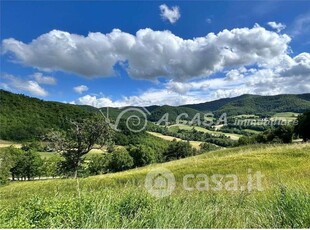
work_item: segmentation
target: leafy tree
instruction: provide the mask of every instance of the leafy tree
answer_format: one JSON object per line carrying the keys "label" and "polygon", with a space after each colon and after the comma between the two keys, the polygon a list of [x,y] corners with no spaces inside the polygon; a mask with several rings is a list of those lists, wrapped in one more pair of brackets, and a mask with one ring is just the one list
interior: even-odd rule
{"label": "leafy tree", "polygon": [[147,165],[156,162],[156,154],[154,150],[150,147],[142,144],[140,144],[136,146],[130,146],[128,149],[130,156],[133,158],[134,162],[134,166],[139,167]]}
{"label": "leafy tree", "polygon": [[33,150],[34,151],[43,151],[44,149],[42,143],[41,143],[37,141],[30,141],[32,142],[27,142],[23,143],[21,149],[25,151]]}
{"label": "leafy tree", "polygon": [[107,153],[109,154],[102,153],[104,154],[99,154],[91,155],[88,159],[88,169],[91,175],[96,175],[104,173],[107,173],[109,169],[109,165],[111,160],[111,154]]}
{"label": "leafy tree", "polygon": [[11,168],[12,178],[14,181],[17,177],[17,179],[22,179],[20,178],[31,180],[31,178],[38,176],[41,176],[42,173],[41,168],[43,164],[43,162],[39,154],[35,152],[31,151],[22,151],[20,152],[15,152],[16,162],[13,168]]}
{"label": "leafy tree", "polygon": [[293,127],[289,126],[279,126],[279,127],[267,130],[262,133],[249,137],[242,137],[238,140],[238,144],[241,145],[245,145],[259,143],[291,143],[292,141],[294,132],[293,131]]}
{"label": "leafy tree", "polygon": [[17,155],[22,153],[23,152],[19,149],[13,148],[14,147],[9,147],[7,148],[1,148],[0,151],[0,185],[2,184],[6,184],[8,181],[11,174],[10,170],[15,166],[16,162]]}
{"label": "leafy tree", "polygon": [[190,141],[185,142],[181,141],[176,141],[176,139],[174,139],[170,144],[167,149],[164,153],[166,160],[171,160],[184,158],[190,156],[192,156],[196,154],[196,150],[193,148],[191,146],[189,142]]}
{"label": "leafy tree", "polygon": [[43,161],[42,170],[42,174],[45,176],[49,177],[53,177],[53,178],[59,175],[60,173],[60,167],[62,160],[62,159],[59,155],[55,154],[51,155],[53,156],[44,159]]}
{"label": "leafy tree", "polygon": [[203,143],[201,143],[200,146],[200,151],[202,152],[206,152],[216,150],[220,148],[216,146],[216,145],[205,142]]}
{"label": "leafy tree", "polygon": [[238,141],[238,145],[245,145],[254,144],[256,142],[255,138],[246,136],[241,136],[243,137],[240,137]]}
{"label": "leafy tree", "polygon": [[134,161],[132,157],[131,157],[126,149],[117,149],[116,151],[111,154],[111,159],[109,163],[108,167],[110,171],[115,172],[126,170],[132,168],[134,165]]}
{"label": "leafy tree", "polygon": [[295,128],[295,133],[300,136],[303,140],[303,141],[307,141],[310,140],[310,111],[308,111],[298,116],[297,120],[298,122],[297,126]]}
{"label": "leafy tree", "polygon": [[78,122],[71,122],[71,126],[67,132],[63,132],[55,131],[49,133],[46,138],[51,149],[59,152],[65,160],[63,161],[61,166],[62,170],[66,173],[74,173],[74,177],[77,177],[77,173],[83,161],[83,156],[87,154],[91,150],[94,148],[95,144],[97,144],[101,147],[108,141],[111,139],[110,134],[110,130],[108,125],[104,119],[98,117],[95,119],[84,119]]}
{"label": "leafy tree", "polygon": [[274,133],[275,137],[276,137],[281,140],[282,143],[292,143],[294,131],[294,128],[291,126],[280,126],[274,130]]}

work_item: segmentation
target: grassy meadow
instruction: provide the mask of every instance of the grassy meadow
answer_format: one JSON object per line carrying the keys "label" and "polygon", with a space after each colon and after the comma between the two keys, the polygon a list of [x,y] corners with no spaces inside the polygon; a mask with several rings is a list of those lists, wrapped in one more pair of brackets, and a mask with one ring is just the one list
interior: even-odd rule
{"label": "grassy meadow", "polygon": [[[37,181],[14,182],[0,188],[0,228],[7,228],[228,228],[310,228],[310,143],[307,144],[275,145],[257,145],[234,148],[223,149],[188,158],[161,164],[155,164],[122,172],[108,174],[80,179],[61,179]],[[246,183],[249,169],[256,171],[261,171],[263,175],[263,191],[224,191],[187,191],[182,188],[183,177],[187,174],[204,174],[208,175],[219,174],[234,174],[238,176],[238,181],[242,184]],[[160,167],[167,168],[174,173],[176,180],[176,188],[170,196],[162,198],[156,198],[147,192],[144,186],[145,175],[151,170]],[[194,184],[200,180],[196,178],[192,180]]]}
{"label": "grassy meadow", "polygon": [[[209,133],[213,135],[224,135],[232,139],[233,140],[238,140],[241,136],[242,135],[226,133],[222,132],[209,130],[205,128],[197,126],[195,126],[194,129],[200,132]],[[177,132],[177,130],[181,129],[186,130],[192,130],[193,128],[193,126],[186,125],[180,124],[176,124],[178,125],[172,125],[168,127],[170,131]]]}
{"label": "grassy meadow", "polygon": [[[175,140],[174,139],[178,141],[186,141],[179,138],[167,135],[164,135],[160,133],[154,132],[147,132],[152,135],[160,138],[164,140],[171,141]],[[204,142],[196,141],[190,141],[188,142],[192,145],[191,146],[199,150],[200,149],[200,145]]]}

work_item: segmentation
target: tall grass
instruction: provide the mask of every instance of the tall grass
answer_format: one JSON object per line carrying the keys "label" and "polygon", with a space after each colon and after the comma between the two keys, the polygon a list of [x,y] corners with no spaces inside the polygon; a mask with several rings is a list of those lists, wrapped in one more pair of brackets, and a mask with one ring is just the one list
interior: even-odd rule
{"label": "tall grass", "polygon": [[[251,146],[217,151],[185,159],[157,165],[153,165],[124,172],[81,179],[77,181],[72,179],[26,182],[17,182],[0,188],[0,228],[229,228],[310,228],[310,144],[297,145],[257,146]],[[264,186],[265,190],[261,192],[221,191],[187,192],[179,186],[182,182],[182,177],[187,173],[204,173],[208,175],[215,173],[236,173],[243,181],[246,177],[246,168],[261,170],[265,175]],[[158,166],[168,168],[175,174],[177,182],[177,189],[168,197],[157,199],[148,194],[144,187],[144,177],[149,170]]]}
{"label": "tall grass", "polygon": [[0,211],[0,227],[5,228],[226,228],[230,227],[235,228],[306,228],[310,226],[310,193],[282,187],[268,194],[258,196],[253,194],[241,193],[235,194],[209,193],[181,194],[161,199],[155,199],[148,194],[135,189],[126,189],[121,193],[114,190],[106,190],[95,194],[83,193],[81,197],[75,196],[33,197],[23,202],[16,208],[8,208]]}

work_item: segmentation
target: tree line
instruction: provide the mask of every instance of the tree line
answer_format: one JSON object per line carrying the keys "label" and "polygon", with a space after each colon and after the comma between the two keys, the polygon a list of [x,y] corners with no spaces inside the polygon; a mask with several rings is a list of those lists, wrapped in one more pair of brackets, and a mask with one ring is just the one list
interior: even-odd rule
{"label": "tree line", "polygon": [[[46,134],[44,138],[44,149],[55,152],[48,158],[42,158],[38,152],[42,147],[34,142],[23,145],[21,149],[10,147],[0,149],[0,184],[6,183],[10,177],[14,180],[29,180],[38,177],[72,177],[93,175],[105,173],[121,171],[154,163],[160,163],[196,155],[206,151],[211,151],[219,148],[209,143],[202,143],[200,152],[193,148],[188,141],[175,141],[169,142],[142,132],[138,134],[132,133],[123,126],[125,128],[120,132],[114,132],[102,118],[95,118],[91,119],[83,119],[70,122],[70,127],[66,132],[53,130]],[[283,126],[268,130],[260,134],[249,137],[243,137],[239,139],[238,144],[240,145],[260,143],[291,143],[294,135],[301,138],[305,141],[310,140],[310,112],[306,112],[298,117],[298,123],[297,127]],[[93,148],[100,148],[104,146],[107,149],[101,153],[87,155]],[[199,137],[203,133],[193,130],[192,135]]]}

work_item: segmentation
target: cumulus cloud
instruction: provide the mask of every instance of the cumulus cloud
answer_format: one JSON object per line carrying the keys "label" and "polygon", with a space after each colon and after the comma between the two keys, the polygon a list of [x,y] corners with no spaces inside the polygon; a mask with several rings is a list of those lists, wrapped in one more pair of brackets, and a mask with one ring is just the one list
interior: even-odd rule
{"label": "cumulus cloud", "polygon": [[289,68],[285,69],[280,72],[281,76],[299,76],[304,77],[306,78],[310,76],[310,54],[308,53],[302,53],[293,58],[294,62],[293,63]]}
{"label": "cumulus cloud", "polygon": [[266,23],[272,28],[276,30],[278,33],[285,29],[286,27],[286,25],[281,23],[277,23],[273,21],[271,22]]}
{"label": "cumulus cloud", "polygon": [[91,95],[86,95],[77,99],[77,100],[71,102],[72,104],[76,104],[89,105],[99,108],[104,107],[114,107],[137,106],[163,105],[167,104],[172,105],[176,105],[203,102],[203,99],[198,97],[194,95],[181,95],[175,92],[165,89],[151,89],[139,95],[127,97],[124,97],[118,100],[113,100],[108,97],[103,96],[99,97]]}
{"label": "cumulus cloud", "polygon": [[45,77],[42,73],[36,72],[38,73],[34,73],[32,76],[36,81],[37,83],[42,84],[51,85],[55,85],[56,83],[56,79],[54,77],[46,76]]}
{"label": "cumulus cloud", "polygon": [[84,92],[88,91],[89,88],[88,87],[84,85],[79,85],[81,86],[77,86],[73,88],[76,93],[82,94]]}
{"label": "cumulus cloud", "polygon": [[48,95],[48,92],[39,85],[38,82],[30,80],[24,80],[16,77],[12,75],[6,74],[1,77],[3,80],[7,81],[6,83],[2,83],[2,87],[6,88],[11,90],[12,89],[23,92],[27,92],[35,96],[40,96],[44,97]]}
{"label": "cumulus cloud", "polygon": [[252,68],[241,67],[232,69],[226,72],[224,77],[203,79],[197,80],[192,80],[184,82],[177,82],[172,80],[162,84],[160,89],[151,89],[138,95],[128,97],[124,97],[118,100],[113,100],[107,97],[99,97],[88,95],[79,98],[71,103],[91,105],[97,107],[113,107],[136,106],[163,105],[167,104],[172,105],[178,105],[198,103],[229,97],[233,97],[245,94],[273,95],[280,94],[297,94],[310,92],[310,53],[302,53],[292,58],[288,56],[281,58],[282,61],[268,67],[250,67]]}
{"label": "cumulus cloud", "polygon": [[163,4],[159,6],[161,12],[160,16],[165,20],[167,20],[172,24],[174,24],[181,16],[178,6],[174,6],[170,8],[165,4]]}
{"label": "cumulus cloud", "polygon": [[253,28],[238,28],[230,30],[224,30],[218,34],[210,33],[205,36],[185,40],[168,31],[154,31],[150,29],[141,29],[134,35],[115,29],[110,34],[94,33],[89,33],[87,37],[58,30],[54,30],[40,36],[27,44],[12,38],[2,40],[2,52],[13,54],[14,61],[46,71],[58,70],[69,72],[88,77],[116,75],[114,68],[117,63],[124,63],[123,67],[131,77],[143,79],[155,79],[159,77],[167,77],[177,81],[183,81],[198,77],[205,77],[226,69],[250,65],[268,65],[288,53],[288,45],[291,39],[288,35],[269,31],[256,24]]}
{"label": "cumulus cloud", "polygon": [[180,94],[184,94],[188,92],[189,90],[193,88],[193,85],[190,83],[183,83],[179,82],[169,81],[166,85],[167,89],[171,90],[172,91]]}

